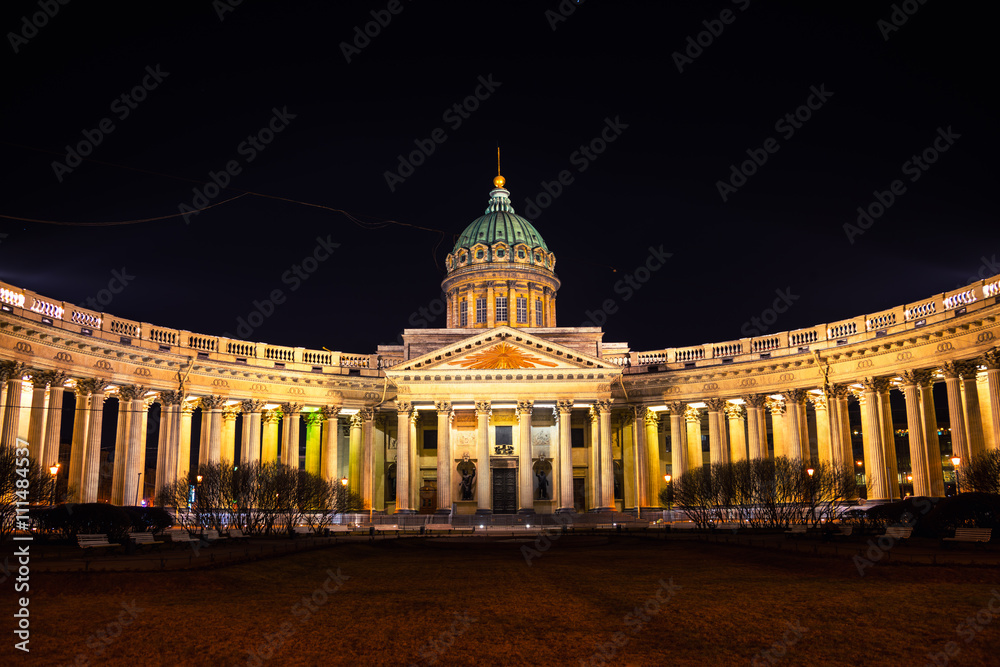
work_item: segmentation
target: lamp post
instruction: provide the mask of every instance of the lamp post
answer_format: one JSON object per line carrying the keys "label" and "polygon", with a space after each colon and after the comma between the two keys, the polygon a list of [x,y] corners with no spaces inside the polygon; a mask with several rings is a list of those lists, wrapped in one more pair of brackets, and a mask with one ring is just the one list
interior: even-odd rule
{"label": "lamp post", "polygon": [[950,458],[954,468],[955,481],[956,487],[956,496],[960,494],[959,471],[959,466],[961,462],[961,457],[955,456]]}
{"label": "lamp post", "polygon": [[340,501],[341,509],[341,521],[343,521],[343,516],[346,512],[347,503],[349,494],[348,493],[348,487],[349,481],[347,477],[343,477],[340,481],[341,487]]}
{"label": "lamp post", "polygon": [[672,477],[669,473],[663,476],[667,487],[667,493],[668,513],[669,519],[672,523],[672,502],[673,498],[672,483]]}
{"label": "lamp post", "polygon": [[195,517],[198,522],[200,530],[201,528],[201,520],[200,515],[201,511],[200,492],[200,486],[204,477],[200,474],[196,476],[195,512]]}
{"label": "lamp post", "polygon": [[142,475],[141,471],[140,473],[137,473],[137,479],[136,492],[135,497],[134,506],[138,506],[138,498],[140,489],[139,482]]}
{"label": "lamp post", "polygon": [[813,478],[815,470],[811,467],[806,470],[809,480],[810,502],[810,514],[814,523],[816,522],[815,509],[815,495],[814,491]]}
{"label": "lamp post", "polygon": [[52,476],[52,484],[51,503],[54,507],[55,503],[56,493],[57,478],[59,470],[61,466],[60,462],[49,467],[49,471]]}

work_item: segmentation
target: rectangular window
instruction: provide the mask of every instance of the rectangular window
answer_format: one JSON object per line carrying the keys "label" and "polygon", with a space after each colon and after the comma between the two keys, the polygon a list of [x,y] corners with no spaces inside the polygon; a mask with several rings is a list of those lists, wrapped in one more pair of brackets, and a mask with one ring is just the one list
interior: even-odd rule
{"label": "rectangular window", "polygon": [[507,297],[496,297],[496,321],[508,321],[507,304]]}
{"label": "rectangular window", "polygon": [[495,426],[495,446],[494,453],[497,455],[513,455],[512,434],[513,426]]}
{"label": "rectangular window", "polygon": [[516,297],[516,313],[517,323],[527,323],[527,299],[523,297]]}
{"label": "rectangular window", "polygon": [[476,323],[483,323],[487,322],[487,302],[486,298],[476,298]]}
{"label": "rectangular window", "polygon": [[585,445],[584,432],[584,428],[571,428],[571,448],[583,448]]}
{"label": "rectangular window", "polygon": [[543,314],[542,299],[536,297],[535,312],[535,326],[539,327],[543,326]]}
{"label": "rectangular window", "polygon": [[438,432],[435,428],[434,430],[423,430],[423,448],[437,450],[437,438]]}
{"label": "rectangular window", "polygon": [[462,300],[459,307],[460,309],[460,327],[466,327],[468,323],[468,316],[467,309],[468,303],[466,300]]}

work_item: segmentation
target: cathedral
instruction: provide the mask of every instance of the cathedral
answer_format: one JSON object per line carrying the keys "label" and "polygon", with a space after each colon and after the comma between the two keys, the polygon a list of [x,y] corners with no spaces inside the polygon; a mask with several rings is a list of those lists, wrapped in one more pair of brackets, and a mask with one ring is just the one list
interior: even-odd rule
{"label": "cathedral", "polygon": [[[33,456],[47,466],[63,460],[71,500],[131,505],[209,462],[277,461],[347,483],[374,512],[405,514],[495,514],[584,512],[657,508],[666,480],[710,463],[779,456],[857,467],[869,502],[898,499],[907,481],[914,495],[941,496],[952,466],[942,455],[933,390],[946,391],[952,453],[961,462],[1000,445],[1000,275],[878,312],[801,329],[692,346],[635,351],[625,342],[605,341],[600,327],[558,327],[556,254],[532,223],[515,212],[503,176],[495,177],[484,213],[466,227],[445,259],[446,327],[404,330],[401,344],[355,353],[276,346],[129,320],[0,282],[0,367],[3,446],[25,440]],[[905,397],[905,449],[900,452],[888,395],[897,390]],[[146,460],[146,432],[157,434],[156,460]],[[71,420],[72,442],[60,442],[64,421]],[[115,419],[115,440],[108,443],[103,424]],[[848,408],[849,399],[860,403],[860,421]],[[101,448],[114,451],[111,463],[102,462]],[[110,486],[101,486],[102,468],[109,468]]]}

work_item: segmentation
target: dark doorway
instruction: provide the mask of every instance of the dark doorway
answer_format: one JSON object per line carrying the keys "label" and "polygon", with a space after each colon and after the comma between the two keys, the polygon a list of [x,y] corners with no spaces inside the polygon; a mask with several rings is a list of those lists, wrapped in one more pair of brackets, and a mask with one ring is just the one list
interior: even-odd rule
{"label": "dark doorway", "polygon": [[492,484],[493,496],[492,509],[494,514],[514,514],[517,510],[517,470],[513,468],[502,468],[492,470]]}

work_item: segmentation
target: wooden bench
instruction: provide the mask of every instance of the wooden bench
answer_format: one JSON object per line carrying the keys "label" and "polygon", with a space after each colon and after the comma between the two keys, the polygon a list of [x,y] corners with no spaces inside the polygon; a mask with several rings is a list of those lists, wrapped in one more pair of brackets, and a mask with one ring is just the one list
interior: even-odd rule
{"label": "wooden bench", "polygon": [[98,548],[111,549],[119,547],[119,544],[109,542],[106,534],[77,534],[78,545],[83,549]]}
{"label": "wooden bench", "polygon": [[899,540],[905,540],[910,538],[913,528],[909,526],[887,526],[884,535]]}
{"label": "wooden bench", "polygon": [[221,541],[228,539],[224,536],[220,536],[218,530],[214,529],[208,529],[202,532],[201,537],[209,542]]}
{"label": "wooden bench", "polygon": [[160,546],[165,542],[156,540],[151,532],[140,532],[138,533],[130,533],[129,536],[138,547],[147,546]]}
{"label": "wooden bench", "polygon": [[954,537],[946,537],[942,539],[942,546],[948,542],[959,542],[988,543],[991,538],[991,528],[956,528]]}
{"label": "wooden bench", "polygon": [[794,535],[805,535],[807,530],[807,524],[794,524],[789,527],[789,530],[784,531],[785,536]]}
{"label": "wooden bench", "polygon": [[165,531],[164,535],[169,538],[172,543],[187,543],[196,542],[199,540],[192,538],[187,530],[182,528],[173,528]]}
{"label": "wooden bench", "polygon": [[242,540],[247,540],[248,538],[242,531],[242,530],[237,528],[233,528],[228,531],[228,538],[235,541]]}

